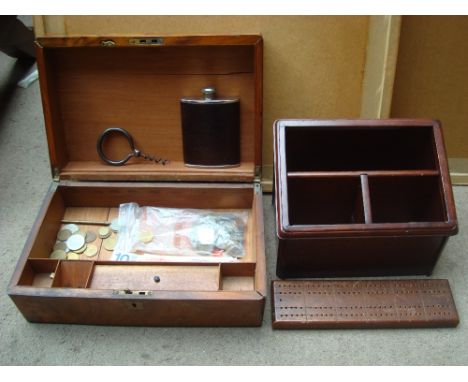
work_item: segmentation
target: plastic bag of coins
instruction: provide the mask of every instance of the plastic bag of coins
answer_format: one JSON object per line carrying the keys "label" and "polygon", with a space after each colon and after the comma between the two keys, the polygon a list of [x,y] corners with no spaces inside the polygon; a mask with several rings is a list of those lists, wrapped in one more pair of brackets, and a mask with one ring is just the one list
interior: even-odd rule
{"label": "plastic bag of coins", "polygon": [[141,207],[134,203],[121,204],[119,210],[119,235],[114,249],[113,260],[149,261],[153,255],[159,261],[174,261],[175,256],[187,261],[219,261],[231,262],[243,257],[245,253],[245,233],[248,216],[248,211],[222,212],[213,210],[164,208],[147,206]]}

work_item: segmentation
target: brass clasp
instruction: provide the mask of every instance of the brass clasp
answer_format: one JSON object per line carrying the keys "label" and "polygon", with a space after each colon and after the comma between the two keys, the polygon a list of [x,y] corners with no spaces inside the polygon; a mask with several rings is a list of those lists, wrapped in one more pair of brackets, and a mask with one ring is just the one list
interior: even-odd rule
{"label": "brass clasp", "polygon": [[101,42],[101,46],[106,47],[114,47],[116,45],[115,41],[111,40],[102,40]]}

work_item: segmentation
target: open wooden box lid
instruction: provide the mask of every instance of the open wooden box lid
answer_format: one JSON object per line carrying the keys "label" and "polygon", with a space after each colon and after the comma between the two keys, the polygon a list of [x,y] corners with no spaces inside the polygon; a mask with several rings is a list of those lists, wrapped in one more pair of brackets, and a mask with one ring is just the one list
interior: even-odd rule
{"label": "open wooden box lid", "polygon": [[[262,98],[262,65],[263,57],[261,36],[211,36],[159,37],[40,38],[37,42],[37,59],[49,151],[53,175],[62,179],[87,180],[159,180],[231,182],[253,182],[255,171],[261,164]],[[219,97],[239,97],[241,102],[241,166],[232,168],[214,169],[185,167],[183,160],[182,135],[179,100],[184,97],[200,97],[200,90],[207,86],[216,87]],[[97,137],[108,127],[121,127],[131,133],[138,149],[145,153],[170,160],[170,164],[163,166],[138,158],[133,158],[123,166],[109,166],[100,160],[96,148]],[[129,150],[126,140],[116,137],[104,148],[109,158],[123,158]]]}

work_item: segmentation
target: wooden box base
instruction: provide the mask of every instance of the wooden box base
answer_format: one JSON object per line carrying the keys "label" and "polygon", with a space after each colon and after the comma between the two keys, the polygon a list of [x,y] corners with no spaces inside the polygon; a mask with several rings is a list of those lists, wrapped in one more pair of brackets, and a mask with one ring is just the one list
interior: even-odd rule
{"label": "wooden box base", "polygon": [[276,122],[275,135],[275,175],[278,246],[277,275],[282,278],[295,277],[333,277],[430,274],[449,236],[457,234],[457,222],[441,129],[438,122],[425,120],[401,120],[313,121],[285,120]]}
{"label": "wooden box base", "polygon": [[[266,292],[263,229],[262,196],[260,186],[251,184],[182,184],[73,182],[65,181],[52,188],[47,196],[24,250],[9,287],[9,294],[26,319],[32,322],[116,325],[211,326],[260,326],[262,322]],[[160,207],[247,210],[249,215],[245,237],[246,256],[236,263],[180,263],[111,261],[111,252],[100,246],[97,256],[89,258],[81,254],[79,260],[55,260],[49,258],[63,220],[89,221],[103,221],[117,217],[119,204],[131,201],[144,205],[156,205]],[[79,228],[96,231],[99,227],[92,224],[81,224]],[[154,281],[155,276],[159,276],[159,282]]]}

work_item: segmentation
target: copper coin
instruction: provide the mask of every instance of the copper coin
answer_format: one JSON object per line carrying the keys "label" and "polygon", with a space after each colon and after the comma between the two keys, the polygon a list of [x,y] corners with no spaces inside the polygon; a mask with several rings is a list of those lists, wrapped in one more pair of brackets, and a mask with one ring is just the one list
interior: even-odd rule
{"label": "copper coin", "polygon": [[83,253],[86,249],[87,248],[87,244],[85,244],[79,249],[72,252],[74,252],[78,254],[79,254]]}
{"label": "copper coin", "polygon": [[69,250],[65,242],[57,241],[59,242],[56,242],[53,248],[54,251],[58,250],[62,250],[63,251],[68,252]]}
{"label": "copper coin", "polygon": [[67,256],[67,260],[79,260],[80,258],[80,256],[78,254],[74,253],[69,253]]}
{"label": "copper coin", "polygon": [[117,240],[116,237],[112,237],[105,239],[103,242],[104,248],[109,251],[113,251]]}
{"label": "copper coin", "polygon": [[51,259],[64,260],[67,258],[67,255],[65,251],[58,249],[60,250],[55,250],[51,253],[50,257]]}
{"label": "copper coin", "polygon": [[95,233],[92,231],[87,231],[86,234],[85,239],[86,243],[91,243],[95,241],[97,237]]}
{"label": "copper coin", "polygon": [[89,244],[91,245],[88,245],[84,252],[84,256],[85,255],[88,257],[94,257],[97,253],[97,247],[95,245]]}
{"label": "copper coin", "polygon": [[139,240],[145,244],[151,242],[153,239],[153,235],[151,232],[147,231],[141,231],[139,235]]}
{"label": "copper coin", "polygon": [[108,238],[111,234],[110,229],[107,227],[100,227],[98,233],[100,238],[104,239]]}
{"label": "copper coin", "polygon": [[62,241],[66,241],[71,235],[72,237],[72,232],[70,230],[66,229],[63,229],[59,231],[57,236],[58,240]]}
{"label": "copper coin", "polygon": [[86,233],[80,230],[74,233],[74,234],[82,236],[84,238],[86,237]]}

